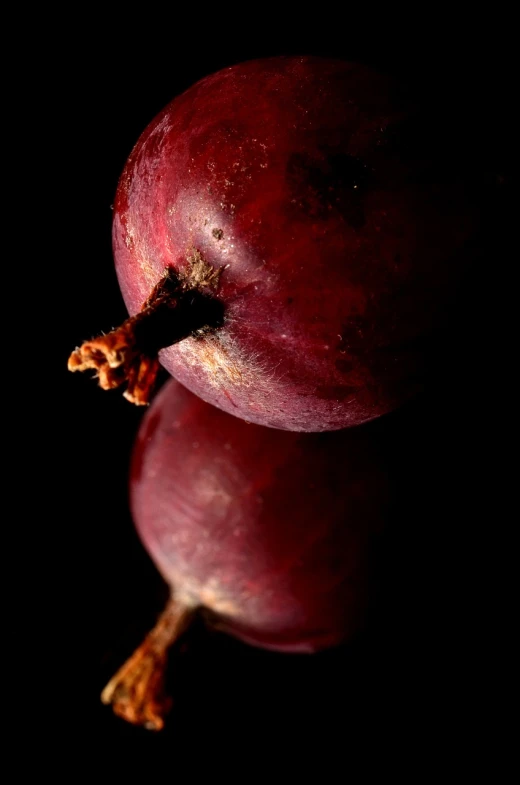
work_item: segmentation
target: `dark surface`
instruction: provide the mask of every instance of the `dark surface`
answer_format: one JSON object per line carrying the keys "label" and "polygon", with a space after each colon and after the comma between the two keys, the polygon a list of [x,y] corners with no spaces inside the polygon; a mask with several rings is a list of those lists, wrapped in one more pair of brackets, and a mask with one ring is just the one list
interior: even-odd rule
{"label": "dark surface", "polygon": [[[440,763],[454,754],[458,766],[486,755],[495,766],[509,745],[507,724],[501,720],[508,704],[507,649],[513,516],[507,496],[513,479],[500,443],[508,437],[514,406],[508,368],[512,361],[506,300],[513,246],[510,101],[512,57],[501,35],[508,24],[500,22],[496,32],[432,35],[431,41],[358,29],[335,42],[309,30],[275,42],[208,45],[193,37],[181,46],[144,53],[138,41],[62,43],[48,58],[41,82],[45,150],[36,149],[40,188],[44,222],[37,239],[35,289],[49,285],[48,264],[52,269],[50,292],[39,306],[49,320],[35,369],[46,382],[34,415],[38,437],[31,455],[38,467],[30,518],[37,526],[31,542],[36,569],[31,572],[37,604],[29,649],[33,672],[30,702],[24,700],[24,726],[29,734],[95,751],[99,745],[125,740],[151,752],[172,751],[172,759],[196,742],[211,763],[217,754],[235,761],[238,749],[251,767],[280,747],[286,760],[343,760],[347,773],[350,753],[365,747],[373,753],[390,743],[395,755]],[[131,444],[142,414],[116,393],[102,393],[88,378],[66,372],[68,353],[83,340],[120,322],[126,315],[114,275],[110,245],[111,203],[124,161],[144,127],[173,96],[210,71],[252,56],[301,52],[341,55],[396,71],[446,96],[446,110],[466,139],[471,156],[493,193],[484,263],[464,292],[468,310],[459,322],[459,339],[448,337],[452,358],[425,398],[380,423],[394,433],[395,506],[381,554],[382,597],[366,635],[354,645],[312,657],[268,654],[196,628],[188,650],[175,656],[170,677],[176,706],[165,731],[157,735],[127,725],[99,703],[101,688],[152,625],[165,597],[165,588],[137,539],[128,513],[126,479]],[[34,401],[34,378],[21,393]]]}

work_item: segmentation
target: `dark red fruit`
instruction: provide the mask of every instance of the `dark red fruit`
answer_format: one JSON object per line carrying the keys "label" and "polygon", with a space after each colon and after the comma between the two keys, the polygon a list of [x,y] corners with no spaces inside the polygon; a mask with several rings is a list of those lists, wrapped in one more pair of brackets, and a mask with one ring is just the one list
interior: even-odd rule
{"label": "dark red fruit", "polygon": [[440,119],[434,107],[423,109],[388,77],[359,64],[309,57],[281,57],[242,63],[209,76],[172,101],[147,128],[134,148],[122,175],[115,200],[113,243],[118,278],[129,313],[137,315],[146,300],[146,309],[168,289],[169,304],[141,338],[124,334],[88,343],[72,357],[71,368],[96,367],[104,386],[115,386],[129,379],[128,398],[144,403],[157,368],[150,359],[140,365],[140,352],[163,347],[159,359],[167,370],[200,397],[228,412],[255,423],[296,431],[326,431],[362,423],[394,408],[418,389],[425,352],[424,341],[452,297],[471,256],[467,246],[476,222],[449,146],[449,117]]}
{"label": "dark red fruit", "polygon": [[128,719],[157,726],[162,709],[142,686],[143,681],[159,679],[165,652],[192,613],[203,610],[208,622],[253,645],[285,652],[313,652],[339,643],[358,630],[366,610],[370,570],[370,544],[384,525],[387,502],[386,476],[372,430],[357,429],[325,434],[296,434],[252,425],[212,407],[172,380],[162,389],[145,418],[136,441],[131,474],[131,508],[140,537],[172,590],[172,600],[156,629],[104,695],[106,702],[115,700],[116,709]]}

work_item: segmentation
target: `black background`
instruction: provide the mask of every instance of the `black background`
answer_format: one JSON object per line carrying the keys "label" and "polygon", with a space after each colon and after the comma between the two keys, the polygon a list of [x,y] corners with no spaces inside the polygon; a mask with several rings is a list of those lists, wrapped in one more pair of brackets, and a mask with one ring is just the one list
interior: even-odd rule
{"label": "black background", "polygon": [[[426,767],[452,759],[465,768],[469,759],[497,767],[509,745],[507,654],[512,539],[510,502],[514,479],[502,445],[511,441],[514,388],[508,382],[513,356],[507,301],[515,257],[513,195],[513,65],[507,18],[453,23],[425,9],[425,19],[353,20],[334,33],[338,21],[296,23],[281,31],[276,18],[257,11],[253,23],[218,15],[183,21],[148,17],[146,30],[139,19],[109,35],[91,18],[65,24],[66,34],[48,36],[34,61],[34,77],[26,104],[30,139],[22,202],[31,249],[29,287],[37,302],[27,329],[37,340],[27,383],[20,388],[27,448],[21,463],[25,483],[20,503],[24,554],[29,552],[29,608],[24,600],[17,629],[25,636],[23,726],[29,735],[49,738],[50,745],[79,744],[87,755],[107,743],[131,740],[132,748],[177,755],[196,745],[221,766],[232,768],[243,755],[252,767],[278,749],[285,761],[340,761],[347,775],[350,757],[362,746],[376,759],[387,744],[406,763],[417,757]],[[388,433],[397,498],[381,556],[382,598],[366,635],[354,644],[310,657],[269,654],[196,628],[188,650],[173,657],[170,680],[176,704],[166,729],[158,735],[128,726],[99,703],[101,688],[154,622],[165,598],[165,588],[134,533],[127,505],[127,471],[131,445],[142,415],[116,393],[102,393],[90,380],[66,372],[67,355],[83,340],[118,324],[126,314],[114,275],[111,248],[111,206],[122,165],[144,127],[170,99],[204,75],[246,58],[288,53],[331,55],[358,60],[396,73],[444,98],[447,118],[467,137],[469,156],[492,192],[487,251],[467,290],[464,317],[459,319],[444,369],[423,398],[377,425]]]}

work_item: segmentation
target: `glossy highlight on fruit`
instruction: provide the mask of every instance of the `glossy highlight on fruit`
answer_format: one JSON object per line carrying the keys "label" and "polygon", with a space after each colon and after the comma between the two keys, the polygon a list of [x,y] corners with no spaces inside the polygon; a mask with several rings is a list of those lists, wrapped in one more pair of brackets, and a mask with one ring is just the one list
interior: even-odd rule
{"label": "glossy highlight on fruit", "polygon": [[[388,501],[387,477],[377,440],[369,427],[324,434],[298,434],[251,425],[203,402],[172,379],[160,392],[143,420],[134,449],[130,481],[131,509],[140,538],[171,589],[171,601],[152,636],[152,665],[149,657],[150,641],[139,651],[104,693],[105,702],[114,702],[117,711],[131,721],[156,726],[154,717],[163,715],[161,704],[151,709],[157,699],[142,688],[143,660],[150,678],[157,680],[165,662],[165,651],[194,613],[202,613],[207,622],[250,644],[282,652],[312,652],[336,645],[356,633],[362,625],[369,595],[372,545],[385,524]],[[139,702],[134,697],[145,693],[148,700]]]}
{"label": "glossy highlight on fruit", "polygon": [[[149,331],[142,342],[159,351],[160,362],[176,378],[207,402],[250,422],[293,431],[327,431],[363,423],[395,408],[419,389],[426,360],[425,342],[440,322],[472,258],[471,240],[478,219],[450,146],[449,119],[389,78],[363,65],[318,57],[276,57],[238,64],[203,79],[174,100],[151,122],[134,147],[120,179],[114,207],[113,246],[117,275],[127,308],[134,317],[153,302],[152,292],[165,283],[172,293],[161,327]],[[129,382],[128,398],[146,404],[156,370],[152,360],[139,366],[134,345],[126,356],[118,338],[105,349],[107,339],[88,343],[71,357],[71,369],[95,368],[104,387]],[[186,316],[191,297],[194,302],[191,318]]]}

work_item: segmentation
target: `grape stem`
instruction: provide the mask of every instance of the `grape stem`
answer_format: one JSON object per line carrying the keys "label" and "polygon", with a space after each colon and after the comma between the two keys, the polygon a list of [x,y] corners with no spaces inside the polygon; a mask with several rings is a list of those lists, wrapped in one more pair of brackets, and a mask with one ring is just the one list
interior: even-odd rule
{"label": "grape stem", "polygon": [[117,328],[108,333],[85,342],[70,355],[68,365],[69,371],[82,371],[93,369],[102,389],[112,389],[128,383],[123,397],[137,405],[147,405],[150,401],[155,385],[159,368],[158,351],[191,336],[200,336],[219,327],[223,321],[223,305],[207,290],[217,284],[222,268],[212,269],[199,256],[191,258],[187,273],[181,274],[168,267],[138,313],[130,317]]}
{"label": "grape stem", "polygon": [[156,624],[141,644],[108,683],[102,692],[101,699],[104,704],[111,705],[115,714],[132,724],[139,725],[151,730],[161,730],[164,725],[164,718],[171,707],[171,699],[164,694],[165,676],[168,658],[168,651],[184,632],[193,618],[194,609],[180,603],[172,595]]}

